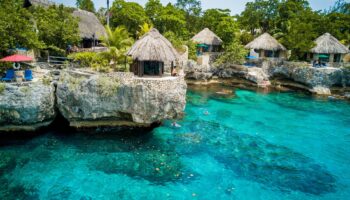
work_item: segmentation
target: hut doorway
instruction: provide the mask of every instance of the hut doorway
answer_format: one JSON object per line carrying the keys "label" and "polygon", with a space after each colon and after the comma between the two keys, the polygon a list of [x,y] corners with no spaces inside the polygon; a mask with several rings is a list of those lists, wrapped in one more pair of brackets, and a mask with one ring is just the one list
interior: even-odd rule
{"label": "hut doorway", "polygon": [[161,76],[163,74],[164,70],[164,64],[162,62],[152,61],[145,61],[143,64],[143,75],[154,76]]}
{"label": "hut doorway", "polygon": [[342,62],[342,55],[340,54],[334,54],[334,62]]}

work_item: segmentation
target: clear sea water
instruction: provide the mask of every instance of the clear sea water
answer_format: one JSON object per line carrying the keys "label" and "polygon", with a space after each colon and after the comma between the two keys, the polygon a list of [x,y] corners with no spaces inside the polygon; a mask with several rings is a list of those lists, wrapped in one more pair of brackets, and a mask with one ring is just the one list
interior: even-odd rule
{"label": "clear sea water", "polygon": [[186,117],[178,123],[183,127],[174,129],[169,120],[153,131],[133,134],[134,131],[83,133],[58,129],[49,131],[36,136],[22,139],[17,138],[0,138],[0,199],[79,199],[83,200],[94,199],[150,199],[154,200],[173,199],[235,199],[250,200],[312,199],[329,200],[350,198],[350,102],[315,98],[301,93],[261,93],[247,90],[228,88],[233,91],[233,95],[222,96],[215,93],[222,88],[192,89],[188,91]]}

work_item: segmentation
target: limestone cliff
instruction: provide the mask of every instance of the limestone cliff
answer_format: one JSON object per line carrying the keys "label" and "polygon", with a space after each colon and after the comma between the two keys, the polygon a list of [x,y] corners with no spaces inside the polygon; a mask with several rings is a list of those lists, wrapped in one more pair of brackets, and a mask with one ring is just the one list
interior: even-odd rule
{"label": "limestone cliff", "polygon": [[347,70],[343,68],[329,68],[331,67],[323,68],[316,68],[307,66],[302,63],[284,62],[282,63],[264,62],[262,68],[267,75],[271,78],[280,77],[284,78],[289,79],[302,84],[308,87],[311,92],[319,94],[323,94],[327,95],[331,94],[330,88],[336,86],[349,86],[349,79]]}
{"label": "limestone cliff", "polygon": [[268,80],[278,78],[287,79],[295,83],[295,86],[309,91],[316,94],[329,95],[331,94],[331,88],[337,86],[343,87],[350,86],[350,68],[334,68],[330,67],[324,68],[318,68],[310,67],[307,63],[297,62],[263,60],[257,63],[257,67],[248,67],[241,65],[235,65],[207,66],[200,66],[193,62],[189,62],[185,69],[186,73],[186,78],[202,81],[202,80],[209,81],[212,77],[217,77],[222,79],[239,78],[248,80],[260,86],[265,86],[270,84]]}
{"label": "limestone cliff", "polygon": [[32,82],[34,83],[10,84],[12,83],[3,84],[5,88],[0,94],[0,131],[34,131],[39,128],[48,125],[52,122],[56,115],[55,110],[55,97],[54,93],[55,87],[51,84],[44,84],[40,82]]}
{"label": "limestone cliff", "polygon": [[187,86],[183,77],[145,78],[139,78],[134,76],[130,73],[117,73],[101,75],[102,74],[85,74],[73,72],[66,72],[61,74],[61,78],[57,85],[57,105],[62,115],[69,121],[71,126],[76,127],[122,126],[146,126],[164,119],[177,119],[182,117],[186,102],[186,92]]}

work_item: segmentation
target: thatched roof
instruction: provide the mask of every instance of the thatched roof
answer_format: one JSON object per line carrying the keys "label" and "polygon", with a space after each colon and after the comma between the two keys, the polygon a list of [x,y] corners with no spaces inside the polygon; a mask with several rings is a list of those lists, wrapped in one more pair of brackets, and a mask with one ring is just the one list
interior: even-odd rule
{"label": "thatched roof", "polygon": [[79,22],[79,29],[81,38],[88,39],[93,39],[93,35],[95,34],[95,39],[99,39],[102,37],[107,37],[107,34],[105,28],[98,19],[94,13],[83,10],[78,9],[73,12],[73,16],[78,17],[80,21]]}
{"label": "thatched roof", "polygon": [[153,28],[134,44],[131,48],[127,53],[128,56],[133,56],[131,57],[135,60],[142,61],[149,61],[170,62],[175,61],[178,57],[178,53],[172,45],[165,37],[161,35],[157,29]]}
{"label": "thatched roof", "polygon": [[272,51],[284,50],[282,51],[288,50],[274,38],[268,33],[265,33],[256,38],[251,42],[246,45],[245,48],[248,49],[269,50]]}
{"label": "thatched roof", "polygon": [[312,53],[327,54],[345,54],[349,52],[349,50],[346,46],[342,44],[334,37],[330,34],[329,33],[325,33],[314,41],[316,44],[317,45],[313,48],[311,50]]}
{"label": "thatched roof", "polygon": [[25,0],[24,3],[24,7],[29,7],[33,5],[35,6],[39,6],[48,7],[55,4],[54,2],[47,0]]}
{"label": "thatched roof", "polygon": [[223,42],[216,34],[209,29],[207,28],[204,29],[192,38],[192,41],[199,44],[216,45],[221,45]]}

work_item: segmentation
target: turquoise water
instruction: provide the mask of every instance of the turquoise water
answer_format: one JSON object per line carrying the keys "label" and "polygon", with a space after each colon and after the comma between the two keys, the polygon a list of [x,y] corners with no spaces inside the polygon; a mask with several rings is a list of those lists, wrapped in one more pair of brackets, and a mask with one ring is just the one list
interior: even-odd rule
{"label": "turquoise water", "polygon": [[222,96],[214,93],[222,88],[213,88],[206,90],[191,89],[188,93],[188,100],[185,119],[177,122],[183,126],[179,128],[171,128],[171,122],[166,122],[160,127],[151,132],[135,134],[136,130],[110,133],[102,131],[94,134],[60,130],[50,131],[35,137],[20,139],[0,139],[0,199],[135,199],[253,199],[274,200],[287,199],[350,199],[350,102],[313,98],[307,95],[298,93],[259,93],[252,91],[231,88],[234,95]]}

